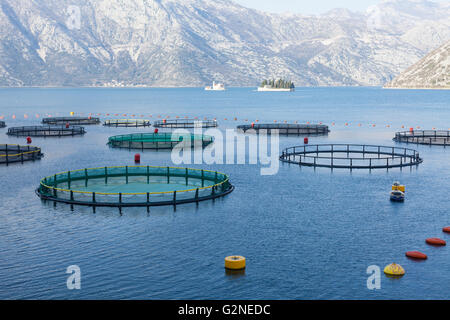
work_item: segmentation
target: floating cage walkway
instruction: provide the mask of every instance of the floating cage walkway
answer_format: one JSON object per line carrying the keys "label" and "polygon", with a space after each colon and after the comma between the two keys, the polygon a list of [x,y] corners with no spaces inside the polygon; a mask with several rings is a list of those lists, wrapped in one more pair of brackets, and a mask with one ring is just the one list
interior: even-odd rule
{"label": "floating cage walkway", "polygon": [[284,162],[295,164],[302,166],[332,168],[351,169],[382,169],[399,168],[418,165],[423,162],[417,151],[412,149],[383,146],[366,145],[346,144],[324,144],[320,145],[308,145],[292,147],[285,149],[282,153],[280,160]]}
{"label": "floating cage walkway", "polygon": [[0,128],[5,128],[6,127],[6,123],[4,121],[0,121]]}
{"label": "floating cage walkway", "polygon": [[143,133],[141,134],[132,134],[113,136],[109,138],[108,145],[115,148],[136,149],[144,150],[149,149],[157,150],[164,149],[172,149],[176,146],[182,143],[184,147],[200,147],[204,148],[215,140],[212,136],[192,134],[155,133]]}
{"label": "floating cage walkway", "polygon": [[279,134],[288,135],[327,135],[330,131],[328,126],[324,125],[300,124],[253,124],[251,125],[241,125],[237,126],[237,129],[246,132],[249,130],[255,130],[257,134],[262,130],[266,130],[267,133],[270,134],[271,130],[279,130]]}
{"label": "floating cage walkway", "polygon": [[154,122],[153,126],[159,128],[209,128],[218,127],[218,124],[216,120],[207,120],[187,119],[169,120],[163,119],[165,120],[159,120]]}
{"label": "floating cage walkway", "polygon": [[43,157],[43,153],[42,153],[40,148],[32,146],[24,146],[8,144],[0,144],[0,164],[4,164],[8,165],[11,163],[15,163],[20,162],[22,163],[26,161],[33,161],[38,160]]}
{"label": "floating cage walkway", "polygon": [[106,167],[76,170],[57,174],[42,179],[36,193],[41,199],[73,205],[90,206],[94,208],[99,207],[118,207],[120,211],[124,207],[146,207],[148,212],[151,206],[178,205],[188,203],[196,203],[222,197],[232,192],[234,188],[227,175],[219,172],[197,169],[166,167],[142,166],[122,166],[118,167]]}
{"label": "floating cage walkway", "polygon": [[421,144],[428,145],[445,146],[443,147],[450,146],[450,131],[440,130],[416,130],[412,131],[397,132],[395,135],[394,141],[399,142]]}
{"label": "floating cage walkway", "polygon": [[147,127],[151,126],[151,122],[149,120],[137,119],[113,119],[109,120],[105,120],[103,123],[104,126],[115,127]]}
{"label": "floating cage walkway", "polygon": [[101,123],[99,118],[91,117],[50,117],[48,118],[41,119],[43,124],[52,125],[64,125],[68,124],[73,125],[93,125]]}
{"label": "floating cage walkway", "polygon": [[7,134],[11,136],[15,136],[19,137],[19,136],[42,137],[54,137],[71,136],[82,135],[86,133],[84,127],[78,127],[78,126],[66,128],[65,126],[26,126],[22,127],[13,127],[9,128]]}

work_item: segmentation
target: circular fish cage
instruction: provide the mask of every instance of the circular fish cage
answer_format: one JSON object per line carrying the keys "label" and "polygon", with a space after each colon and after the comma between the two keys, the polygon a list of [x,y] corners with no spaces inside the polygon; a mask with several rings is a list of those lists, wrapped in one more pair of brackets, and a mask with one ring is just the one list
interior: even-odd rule
{"label": "circular fish cage", "polygon": [[215,139],[211,136],[196,134],[186,134],[164,133],[144,133],[140,134],[128,134],[109,137],[108,145],[114,148],[137,149],[143,150],[148,149],[158,150],[163,149],[172,149],[176,146],[190,147],[194,148],[199,147],[203,148],[212,143]]}
{"label": "circular fish cage", "polygon": [[153,126],[159,128],[209,128],[218,127],[218,124],[216,120],[207,120],[187,119],[183,119],[171,120],[165,119],[163,120],[159,120],[154,122]]}
{"label": "circular fish cage", "polygon": [[105,120],[103,123],[104,126],[115,127],[147,127],[151,126],[151,124],[149,120],[137,119],[113,119],[109,120]]}
{"label": "circular fish cage", "polygon": [[5,128],[6,127],[6,123],[4,121],[0,121],[0,128]]}
{"label": "circular fish cage", "polygon": [[176,205],[188,203],[196,203],[221,197],[231,193],[234,189],[227,175],[219,172],[197,169],[166,167],[142,166],[122,166],[118,167],[106,167],[76,170],[57,174],[42,179],[36,193],[42,199],[74,205],[97,207],[147,207],[155,206]]}
{"label": "circular fish cage", "polygon": [[82,135],[86,133],[84,127],[78,127],[78,126],[66,128],[65,126],[26,126],[22,127],[13,127],[9,128],[7,134],[11,136],[15,136],[20,137],[20,136],[41,137],[56,137],[71,136]]}
{"label": "circular fish cage", "polygon": [[397,142],[409,143],[429,145],[444,146],[450,146],[450,131],[440,130],[416,130],[412,131],[397,132],[393,140]]}
{"label": "circular fish cage", "polygon": [[324,125],[302,124],[252,124],[250,125],[241,125],[237,126],[237,130],[242,130],[244,133],[250,130],[253,130],[257,133],[263,132],[270,134],[272,130],[278,130],[279,134],[286,135],[305,135],[309,136],[314,135],[327,135],[330,131],[328,126]]}
{"label": "circular fish cage", "polygon": [[33,161],[38,160],[43,157],[43,153],[42,153],[40,148],[32,146],[24,146],[8,144],[0,144],[0,164],[4,164],[8,165],[11,163],[15,163],[20,162],[22,163],[26,161]]}
{"label": "circular fish cage", "polygon": [[42,119],[42,124],[53,125],[64,125],[68,124],[73,125],[95,125],[100,123],[100,119],[99,118],[91,117],[51,117]]}
{"label": "circular fish cage", "polygon": [[382,169],[399,168],[418,165],[424,161],[417,151],[412,149],[384,146],[345,144],[322,144],[320,145],[307,145],[292,147],[285,149],[280,157],[280,161],[303,166],[348,169]]}

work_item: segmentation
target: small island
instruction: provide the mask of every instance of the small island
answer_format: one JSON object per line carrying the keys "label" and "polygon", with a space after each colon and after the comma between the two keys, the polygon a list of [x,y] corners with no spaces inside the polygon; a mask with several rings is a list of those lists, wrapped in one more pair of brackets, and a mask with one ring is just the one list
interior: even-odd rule
{"label": "small island", "polygon": [[293,82],[289,80],[280,79],[276,80],[274,79],[270,79],[272,80],[264,80],[258,88],[258,91],[277,91],[290,92],[295,91],[295,86]]}

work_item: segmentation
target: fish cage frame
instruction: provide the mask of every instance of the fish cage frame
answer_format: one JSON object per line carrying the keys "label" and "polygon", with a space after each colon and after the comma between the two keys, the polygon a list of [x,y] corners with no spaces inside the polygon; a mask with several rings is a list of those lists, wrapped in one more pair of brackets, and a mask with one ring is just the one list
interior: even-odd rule
{"label": "fish cage frame", "polygon": [[109,120],[105,120],[104,119],[103,126],[114,127],[147,127],[151,126],[151,124],[150,120],[140,119],[107,119]]}
{"label": "fish cage frame", "polygon": [[58,137],[73,136],[84,135],[86,132],[84,128],[85,127],[75,126],[67,128],[64,126],[50,126],[43,125],[39,126],[32,126],[12,127],[8,128],[7,135],[19,137],[27,136],[34,137]]}
{"label": "fish cage frame", "polygon": [[6,125],[5,121],[0,121],[0,128],[5,128],[6,126]]}
{"label": "fish cage frame", "polygon": [[396,132],[395,137],[392,139],[397,142],[427,145],[442,146],[447,147],[445,146],[450,146],[450,131],[444,130],[414,130],[412,131],[408,131]]}
{"label": "fish cage frame", "polygon": [[[155,206],[179,205],[189,203],[198,203],[202,201],[211,200],[225,196],[233,191],[234,187],[231,183],[228,175],[215,171],[187,168],[152,166],[116,166],[110,167],[89,168],[63,172],[42,179],[39,186],[36,190],[36,194],[43,200],[53,201],[55,205],[59,203],[71,204],[72,209],[74,205],[93,207],[94,211],[96,207],[118,207],[120,211],[125,207],[146,207],[148,213],[150,207]],[[194,188],[161,192],[111,193],[83,191],[71,190],[71,182],[76,181],[84,181],[87,187],[89,179],[105,179],[105,184],[108,184],[108,178],[117,177],[124,177],[127,185],[129,182],[129,177],[146,177],[147,183],[150,183],[150,177],[154,176],[167,178],[168,185],[171,177],[182,178],[188,186],[189,178],[201,179],[201,185]],[[60,183],[67,183],[69,189],[57,188]],[[211,181],[215,184],[205,187],[205,181]],[[123,201],[131,197],[135,201]],[[164,200],[159,199],[153,200],[156,197],[164,197]],[[90,171],[95,171],[93,175],[89,175]],[[180,194],[189,195],[189,197],[180,196]],[[117,201],[111,201],[111,197]],[[106,199],[109,201],[100,201]]]}
{"label": "fish cage frame", "polygon": [[210,120],[188,119],[179,119],[173,120],[166,119],[162,120],[158,120],[153,123],[154,128],[213,128],[218,127],[218,124],[216,120]]}
{"label": "fish cage frame", "polygon": [[[116,135],[108,138],[108,145],[113,148],[144,150],[165,150],[172,149],[182,141],[178,140],[172,140],[173,133],[139,133],[135,134]],[[196,142],[201,142],[201,147],[204,148],[208,145],[214,142],[214,137],[201,134],[202,135],[195,134],[179,134],[178,137],[184,137],[187,135],[191,136],[190,137],[191,148],[197,147]],[[155,140],[144,141],[144,139],[153,139]],[[201,140],[198,138],[201,137]]]}
{"label": "fish cage frame", "polygon": [[95,125],[100,124],[100,118],[96,117],[48,117],[42,119],[42,124],[51,125],[67,125],[65,124],[74,125]]}
{"label": "fish cage frame", "polygon": [[[375,169],[387,169],[417,166],[424,161],[417,151],[412,149],[386,146],[351,144],[320,144],[316,145],[307,145],[290,147],[283,150],[280,161],[301,166],[329,168],[334,169]],[[335,153],[342,154],[347,154],[347,157],[334,157]],[[362,154],[363,158],[357,157],[350,157],[350,154]],[[336,161],[348,160],[346,164],[336,164]],[[366,155],[376,155],[379,157],[366,157]],[[332,156],[320,156],[320,154],[329,154]],[[330,161],[324,163],[323,160]]]}
{"label": "fish cage frame", "polygon": [[41,148],[33,146],[27,145],[28,146],[23,146],[15,144],[0,144],[0,164],[6,164],[7,166],[11,163],[16,163],[18,162],[23,163],[26,161],[33,161],[41,159],[44,156],[41,150]]}
{"label": "fish cage frame", "polygon": [[270,134],[272,130],[278,130],[280,135],[305,135],[309,136],[314,135],[314,136],[327,135],[330,131],[328,125],[318,124],[287,124],[278,123],[274,124],[260,124],[242,125],[238,125],[236,129],[241,130],[245,133],[250,130],[254,130],[257,134],[262,130],[266,130],[267,134]]}

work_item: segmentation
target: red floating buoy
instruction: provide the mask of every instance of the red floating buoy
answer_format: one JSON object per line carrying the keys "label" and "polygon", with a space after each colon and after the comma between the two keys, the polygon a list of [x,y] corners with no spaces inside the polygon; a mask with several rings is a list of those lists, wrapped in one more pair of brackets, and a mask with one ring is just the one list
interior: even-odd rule
{"label": "red floating buoy", "polygon": [[450,233],[450,225],[449,227],[445,227],[443,228],[443,232],[448,233]]}
{"label": "red floating buoy", "polygon": [[308,144],[309,142],[309,141],[308,137],[305,137],[304,140],[304,144]]}
{"label": "red floating buoy", "polygon": [[411,132],[415,131],[413,130],[415,129],[411,127],[409,130]]}
{"label": "red floating buoy", "polygon": [[154,131],[155,134],[157,134],[159,130],[157,129],[159,128],[155,128]]}
{"label": "red floating buoy", "polygon": [[31,145],[32,141],[31,137],[27,137],[26,140],[29,145],[30,143]]}
{"label": "red floating buoy", "polygon": [[427,255],[418,251],[409,251],[405,253],[406,256],[410,258],[417,259],[425,260],[427,259]]}
{"label": "red floating buoy", "polygon": [[255,125],[252,121],[251,126],[251,128],[254,128],[254,124]]}
{"label": "red floating buoy", "polygon": [[135,163],[140,163],[141,158],[140,155],[141,154],[135,154],[135,158],[134,156]]}
{"label": "red floating buoy", "polygon": [[65,127],[68,128],[69,128],[70,124],[68,123],[66,123]]}
{"label": "red floating buoy", "polygon": [[438,238],[428,238],[427,240],[426,238],[426,243],[431,245],[440,246],[445,246],[446,244],[447,243],[443,240]]}

